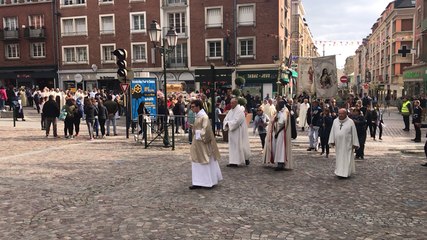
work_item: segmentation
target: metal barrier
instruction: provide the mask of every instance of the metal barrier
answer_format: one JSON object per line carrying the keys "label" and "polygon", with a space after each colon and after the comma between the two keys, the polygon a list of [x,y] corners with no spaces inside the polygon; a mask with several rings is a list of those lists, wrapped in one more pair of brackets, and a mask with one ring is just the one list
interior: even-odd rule
{"label": "metal barrier", "polygon": [[[165,115],[150,116],[140,115],[138,118],[138,122],[136,122],[137,127],[135,137],[135,141],[145,145],[143,146],[147,149],[150,146],[155,146],[172,147],[172,150],[176,150],[175,149],[176,144],[190,144],[192,139],[191,128],[190,130],[189,124],[193,122],[194,117],[190,117],[190,118],[186,115],[165,116]],[[176,131],[180,128],[182,128],[183,133],[176,134]],[[142,123],[139,122],[142,120]]]}

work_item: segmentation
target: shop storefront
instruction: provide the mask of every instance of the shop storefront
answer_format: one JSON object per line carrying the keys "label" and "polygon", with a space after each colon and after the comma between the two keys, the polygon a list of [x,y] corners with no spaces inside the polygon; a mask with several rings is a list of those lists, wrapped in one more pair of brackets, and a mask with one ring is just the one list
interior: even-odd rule
{"label": "shop storefront", "polygon": [[48,65],[50,66],[32,67],[22,67],[4,68],[0,68],[0,85],[18,87],[37,88],[41,89],[45,87],[52,88],[56,87],[58,83],[54,83],[57,78],[57,71],[55,66]]}
{"label": "shop storefront", "polygon": [[89,91],[95,88],[98,88],[97,74],[95,73],[87,73],[81,72],[83,73],[60,73],[59,76],[59,87],[64,90],[71,90],[73,91],[77,89],[80,89]]}
{"label": "shop storefront", "polygon": [[419,66],[414,66],[406,68],[403,73],[404,89],[404,91],[405,95],[410,96],[418,96],[426,93],[427,69],[427,65],[417,65]]}
{"label": "shop storefront", "polygon": [[277,84],[278,74],[278,70],[255,70],[251,71],[237,71],[237,76],[243,77],[246,81],[243,90],[245,94],[248,92],[253,96],[259,95],[262,98],[266,98],[267,94],[271,97],[274,97],[273,93],[276,93],[278,88]]}
{"label": "shop storefront", "polygon": [[232,86],[232,75],[234,70],[232,69],[215,69],[215,83],[213,83],[212,70],[210,69],[196,69],[195,72],[195,77],[196,89],[204,91],[208,89],[224,89],[231,88]]}

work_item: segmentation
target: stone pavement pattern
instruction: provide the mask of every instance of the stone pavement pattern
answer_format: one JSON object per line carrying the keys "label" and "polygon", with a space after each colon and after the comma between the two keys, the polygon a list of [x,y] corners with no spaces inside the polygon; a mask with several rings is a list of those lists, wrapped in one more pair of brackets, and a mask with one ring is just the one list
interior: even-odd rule
{"label": "stone pavement pattern", "polygon": [[[427,169],[420,166],[426,159],[422,154],[402,154],[401,149],[421,149],[423,144],[410,143],[413,133],[401,133],[401,119],[394,111],[386,122],[384,142],[368,140],[365,160],[356,162],[357,175],[347,180],[340,180],[334,177],[334,153],[328,159],[316,152],[306,152],[308,137],[300,131],[292,151],[297,165],[293,171],[277,172],[261,165],[261,149],[259,139],[251,134],[252,158],[251,166],[234,169],[226,168],[228,155],[226,143],[219,142],[222,157],[220,164],[225,180],[212,190],[188,190],[191,180],[191,167],[188,154],[190,146],[179,143],[175,151],[154,147],[146,149],[132,140],[127,140],[121,135],[100,140],[90,141],[83,137],[72,140],[45,138],[43,132],[39,130],[39,119],[31,113],[27,122],[18,122],[15,129],[8,119],[0,119],[0,139],[2,146],[0,157],[0,239],[425,239],[427,235]],[[86,135],[87,129],[82,124],[82,135]],[[60,124],[59,133],[63,132]]]}

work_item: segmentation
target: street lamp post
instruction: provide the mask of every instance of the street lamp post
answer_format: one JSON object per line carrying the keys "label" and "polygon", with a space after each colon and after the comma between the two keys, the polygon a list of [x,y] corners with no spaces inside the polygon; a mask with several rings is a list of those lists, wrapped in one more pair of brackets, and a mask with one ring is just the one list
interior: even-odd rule
{"label": "street lamp post", "polygon": [[[167,106],[167,92],[166,71],[166,56],[173,51],[177,44],[178,35],[173,27],[171,26],[166,35],[166,38],[162,38],[160,26],[155,19],[150,25],[149,34],[150,40],[153,44],[156,49],[158,49],[163,59],[163,65],[164,87],[164,97],[166,108]],[[168,132],[168,127],[167,116],[165,116],[164,127],[165,134],[164,135],[164,143],[165,147],[170,146]]]}

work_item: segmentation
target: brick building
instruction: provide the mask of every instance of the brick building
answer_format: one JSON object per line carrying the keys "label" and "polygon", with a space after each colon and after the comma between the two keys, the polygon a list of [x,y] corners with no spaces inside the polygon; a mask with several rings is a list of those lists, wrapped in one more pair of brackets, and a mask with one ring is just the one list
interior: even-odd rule
{"label": "brick building", "polygon": [[[415,9],[416,13],[415,20],[415,39],[414,41],[415,45],[414,64],[411,66],[404,69],[403,76],[405,94],[409,96],[416,96],[424,94],[427,94],[427,34],[427,8],[426,6],[427,0],[417,0]],[[427,106],[421,106],[424,108]]]}
{"label": "brick building", "polygon": [[0,25],[0,85],[21,87],[22,86],[33,87],[37,86],[42,87],[47,86],[54,87],[57,74],[58,58],[55,50],[57,45],[55,27],[53,16],[54,16],[55,6],[53,1],[28,1],[6,0],[0,2],[0,14],[1,18]]}
{"label": "brick building", "polygon": [[[123,48],[128,50],[128,68],[133,70],[135,78],[146,74],[163,80],[163,68],[160,53],[153,47],[148,35],[148,30],[152,20],[156,19],[161,26],[163,37],[171,26],[175,27],[178,35],[178,44],[172,53],[167,56],[167,84],[186,83],[187,89],[209,87],[208,79],[203,76],[212,63],[225,74],[221,85],[233,85],[232,79],[239,75],[246,78],[245,90],[261,95],[272,94],[277,88],[278,69],[281,63],[286,62],[290,52],[290,0],[281,1],[225,0],[212,1],[202,0],[159,0],[155,1],[137,0],[120,1],[116,0],[76,0],[42,1],[38,0],[30,3],[14,4],[7,2],[0,6],[0,11],[5,12],[1,16],[19,16],[19,26],[30,16],[27,9],[31,9],[30,15],[38,9],[44,17],[45,44],[46,56],[43,60],[29,58],[26,53],[31,41],[20,36],[14,40],[21,44],[19,62],[4,58],[0,60],[0,65],[18,68],[27,60],[26,69],[34,69],[40,65],[51,65],[52,75],[48,84],[42,84],[50,87],[91,89],[95,87],[113,89],[119,89],[114,56],[110,52],[117,48]],[[15,75],[9,75],[11,83],[20,78]],[[38,81],[29,81],[27,86],[36,86]],[[3,44],[9,43],[9,39],[3,40]],[[23,33],[24,29],[18,28]]]}
{"label": "brick building", "polygon": [[[377,21],[372,27],[372,33],[368,36],[367,55],[367,67],[366,71],[370,81],[368,82],[370,95],[378,97],[381,101],[388,93],[395,98],[404,95],[403,80],[403,70],[407,67],[411,66],[413,62],[413,54],[409,51],[414,48],[414,24],[415,2],[410,0],[396,0],[390,2]],[[399,50],[408,51],[406,56],[399,53]]]}

